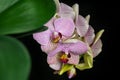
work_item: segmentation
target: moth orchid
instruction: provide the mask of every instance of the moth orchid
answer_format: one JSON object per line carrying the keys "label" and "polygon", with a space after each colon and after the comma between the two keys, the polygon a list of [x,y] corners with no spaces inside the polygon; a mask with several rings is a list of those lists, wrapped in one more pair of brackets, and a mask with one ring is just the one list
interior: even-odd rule
{"label": "moth orchid", "polygon": [[47,53],[52,50],[56,48],[58,42],[61,42],[67,39],[72,36],[73,32],[74,32],[75,26],[73,20],[70,18],[58,18],[54,20],[53,19],[49,21],[46,25],[48,28],[48,30],[42,32],[34,33],[33,36],[36,41],[40,44],[41,44],[41,49],[45,52]]}
{"label": "moth orchid", "polygon": [[38,32],[33,34],[33,38],[41,45],[41,49],[46,53],[47,53],[47,62],[51,69],[52,68],[57,74],[61,75],[66,72],[68,73],[68,78],[71,78],[75,76],[76,74],[76,68],[80,70],[82,70],[89,69],[93,67],[93,58],[97,56],[102,50],[102,42],[100,38],[102,35],[104,31],[105,30],[100,30],[95,36],[95,32],[92,26],[90,24],[89,26],[90,15],[88,15],[85,19],[83,16],[79,15],[79,5],[77,4],[75,4],[71,7],[63,3],[60,3],[59,0],[54,0],[56,4],[56,13],[52,19],[47,22],[44,26],[48,26],[48,30],[42,32]]}
{"label": "moth orchid", "polygon": [[87,45],[83,42],[78,40],[74,40],[77,42],[69,42],[71,41],[67,42],[67,41],[63,43],[59,43],[56,49],[52,51],[49,53],[48,54],[47,61],[51,68],[55,70],[60,70],[63,63],[64,64],[72,64],[77,65],[79,62],[79,55],[84,54],[88,49]]}

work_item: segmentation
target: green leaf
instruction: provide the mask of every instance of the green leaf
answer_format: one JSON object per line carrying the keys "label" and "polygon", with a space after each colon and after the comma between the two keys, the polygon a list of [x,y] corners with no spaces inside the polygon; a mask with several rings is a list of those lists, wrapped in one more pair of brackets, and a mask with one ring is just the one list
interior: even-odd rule
{"label": "green leaf", "polygon": [[24,46],[19,41],[15,39],[10,37],[0,36],[0,80],[28,80],[28,78],[30,71],[31,64],[30,61],[30,55],[29,57],[28,52]]}
{"label": "green leaf", "polygon": [[49,20],[50,20],[53,15],[54,17],[55,11],[55,4],[53,0],[0,0],[0,35],[11,34],[21,33],[31,31],[37,29],[41,27],[42,30],[43,24],[44,24]]}
{"label": "green leaf", "polygon": [[11,6],[15,4],[15,3],[19,1],[20,0],[0,0],[0,13],[7,9]]}
{"label": "green leaf", "polygon": [[73,67],[73,65],[69,64],[64,64],[59,72],[59,75],[61,75],[65,72],[71,70]]}

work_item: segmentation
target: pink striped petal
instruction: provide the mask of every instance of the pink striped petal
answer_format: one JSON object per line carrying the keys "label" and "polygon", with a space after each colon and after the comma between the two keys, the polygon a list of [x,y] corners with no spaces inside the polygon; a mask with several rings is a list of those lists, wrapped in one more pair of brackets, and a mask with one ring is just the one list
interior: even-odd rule
{"label": "pink striped petal", "polygon": [[74,54],[77,55],[84,54],[88,49],[87,44],[81,41],[79,41],[79,42],[71,44],[69,47],[69,51]]}
{"label": "pink striped petal", "polygon": [[68,61],[67,63],[71,64],[75,64],[75,65],[79,63],[79,55],[75,55],[71,53],[70,52],[70,56],[71,56]]}
{"label": "pink striped petal", "polygon": [[49,55],[47,58],[47,61],[50,67],[55,70],[60,70],[61,66],[61,62],[60,62],[57,54],[51,57]]}
{"label": "pink striped petal", "polygon": [[59,45],[61,44],[59,44],[56,49],[55,49],[52,51],[48,53],[49,54],[47,55],[51,57],[56,55],[57,54],[62,51],[63,47],[61,46]]}
{"label": "pink striped petal", "polygon": [[74,43],[60,43],[57,47],[56,49],[49,53],[49,56],[53,56],[59,52],[63,51],[64,52],[72,53],[76,55],[84,54],[88,49],[87,45],[83,42],[81,41]]}
{"label": "pink striped petal", "polygon": [[99,39],[96,43],[91,46],[92,51],[93,53],[93,57],[96,57],[102,50],[102,41]]}
{"label": "pink striped petal", "polygon": [[47,53],[47,54],[53,50],[57,47],[57,44],[55,43],[50,42],[46,45],[42,45],[41,48],[43,52]]}
{"label": "pink striped petal", "polygon": [[48,27],[50,30],[54,31],[54,24],[53,26],[55,18],[54,17],[48,21],[44,26]]}
{"label": "pink striped petal", "polygon": [[61,17],[65,17],[74,19],[75,17],[75,13],[72,7],[69,6],[63,3],[61,3],[60,6],[59,12],[58,12]]}
{"label": "pink striped petal", "polygon": [[61,68],[61,63],[57,63],[55,64],[49,64],[49,67],[55,70],[60,70]]}
{"label": "pink striped petal", "polygon": [[72,36],[72,35],[74,31],[75,27],[74,23],[72,19],[64,18],[58,18],[60,19],[56,19],[54,23],[55,27],[55,29],[56,31],[61,33],[63,35],[68,37]]}
{"label": "pink striped petal", "polygon": [[89,28],[86,35],[85,34],[85,39],[86,41],[89,45],[93,43],[95,36],[94,30],[90,25]]}
{"label": "pink striped petal", "polygon": [[78,33],[81,37],[85,36],[86,32],[87,33],[89,26],[89,25],[86,19],[80,15],[79,15],[76,21],[76,28]]}
{"label": "pink striped petal", "polygon": [[50,35],[51,37],[52,33],[48,28],[48,30],[41,32],[35,33],[34,32],[33,37],[39,44],[43,45],[46,45],[51,42],[50,39]]}

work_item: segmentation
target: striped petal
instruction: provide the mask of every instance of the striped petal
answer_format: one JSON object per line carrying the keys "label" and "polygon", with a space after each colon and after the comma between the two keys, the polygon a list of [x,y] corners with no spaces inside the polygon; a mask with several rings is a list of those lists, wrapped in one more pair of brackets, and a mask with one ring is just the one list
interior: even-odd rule
{"label": "striped petal", "polygon": [[86,36],[85,34],[85,39],[86,41],[89,45],[93,43],[95,37],[94,30],[91,26],[90,26],[88,30]]}
{"label": "striped petal", "polygon": [[81,41],[74,43],[59,43],[59,44],[56,49],[49,53],[49,56],[53,56],[59,52],[63,51],[64,52],[72,53],[76,55],[84,54],[88,49],[87,45],[83,42]]}
{"label": "striped petal", "polygon": [[33,37],[39,44],[43,45],[46,45],[51,42],[50,39],[50,35],[51,37],[52,33],[48,28],[48,30],[41,32],[35,33],[34,32]]}
{"label": "striped petal", "polygon": [[57,18],[54,17],[48,21],[44,26],[48,27],[50,30],[54,31],[54,27],[53,23],[54,25],[54,20]]}
{"label": "striped petal", "polygon": [[58,54],[55,55],[50,57],[51,56],[47,56],[47,62],[52,69],[56,70],[60,70],[61,66],[61,62],[59,60]]}
{"label": "striped petal", "polygon": [[91,46],[92,51],[93,53],[93,57],[96,57],[102,50],[102,41],[99,39],[96,43]]}
{"label": "striped petal", "polygon": [[53,50],[57,47],[57,44],[55,43],[50,42],[46,45],[41,45],[41,50],[46,53],[47,53],[47,54]]}
{"label": "striped petal", "polygon": [[75,43],[71,44],[73,43],[69,44],[68,50],[69,49],[70,52],[76,55],[84,54],[88,49],[87,45],[84,43],[84,42],[80,41]]}
{"label": "striped petal", "polygon": [[61,17],[65,17],[74,19],[75,17],[75,13],[72,7],[69,6],[63,3],[61,3],[60,6],[59,14]]}
{"label": "striped petal", "polygon": [[86,32],[87,33],[89,26],[89,25],[86,19],[80,15],[79,15],[77,20],[76,21],[76,26],[77,32],[80,36],[81,37],[85,36]]}
{"label": "striped petal", "polygon": [[55,27],[55,29],[56,31],[61,33],[63,35],[68,37],[72,36],[72,35],[74,31],[75,27],[74,23],[72,19],[64,18],[58,18],[60,19],[56,19],[54,23]]}
{"label": "striped petal", "polygon": [[69,58],[67,63],[71,64],[75,64],[75,65],[79,63],[79,55],[75,55],[71,53],[70,54],[71,57]]}

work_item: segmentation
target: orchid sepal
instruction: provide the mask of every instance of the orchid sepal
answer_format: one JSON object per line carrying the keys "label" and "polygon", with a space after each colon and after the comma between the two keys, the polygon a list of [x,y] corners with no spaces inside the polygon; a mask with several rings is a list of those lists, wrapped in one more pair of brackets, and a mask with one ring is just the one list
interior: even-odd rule
{"label": "orchid sepal", "polygon": [[77,69],[82,70],[89,69],[93,67],[93,57],[91,51],[87,51],[87,53],[83,55],[84,61],[84,63],[81,63],[75,66]]}
{"label": "orchid sepal", "polygon": [[104,29],[101,30],[97,33],[95,37],[94,41],[93,45],[94,44],[99,40],[102,35],[104,31]]}
{"label": "orchid sepal", "polygon": [[61,69],[60,70],[58,74],[61,75],[66,72],[73,68],[74,66],[71,64],[63,64]]}

